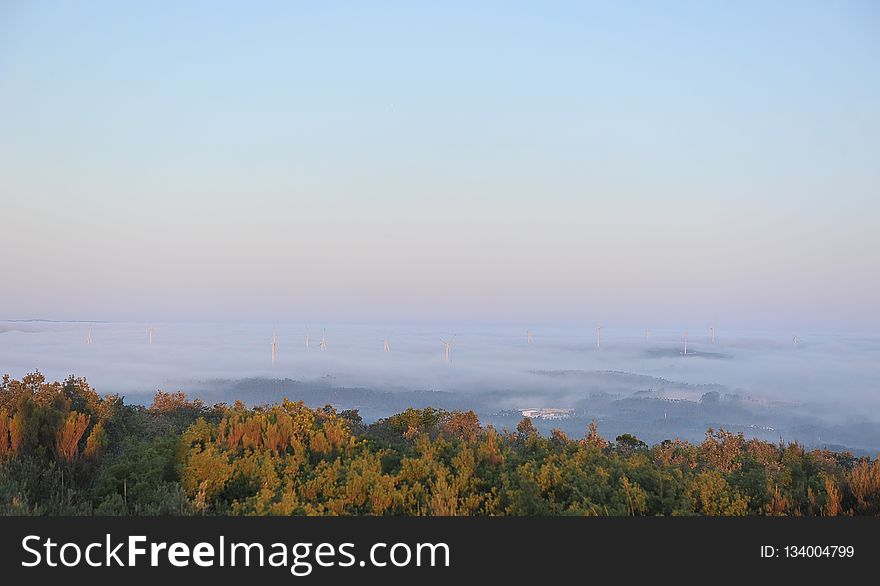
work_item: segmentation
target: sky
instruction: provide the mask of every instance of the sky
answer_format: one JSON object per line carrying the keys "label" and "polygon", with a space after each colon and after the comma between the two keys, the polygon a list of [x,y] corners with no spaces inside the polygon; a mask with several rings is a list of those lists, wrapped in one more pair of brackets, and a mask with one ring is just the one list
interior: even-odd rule
{"label": "sky", "polygon": [[53,2],[0,0],[0,319],[393,321],[676,325],[714,321],[733,326],[855,330],[880,326],[880,232],[880,5],[871,1],[811,2]]}

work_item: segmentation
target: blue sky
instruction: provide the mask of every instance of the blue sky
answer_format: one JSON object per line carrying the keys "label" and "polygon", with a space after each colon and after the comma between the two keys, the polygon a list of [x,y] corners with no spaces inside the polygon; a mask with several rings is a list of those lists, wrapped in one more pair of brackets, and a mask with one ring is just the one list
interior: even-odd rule
{"label": "blue sky", "polygon": [[874,2],[530,2],[321,2],[21,2],[0,0],[0,197],[4,245],[1,317],[113,319],[276,319],[519,321],[670,323],[716,319],[739,325],[788,323],[839,329],[879,324],[880,249],[880,5]]}

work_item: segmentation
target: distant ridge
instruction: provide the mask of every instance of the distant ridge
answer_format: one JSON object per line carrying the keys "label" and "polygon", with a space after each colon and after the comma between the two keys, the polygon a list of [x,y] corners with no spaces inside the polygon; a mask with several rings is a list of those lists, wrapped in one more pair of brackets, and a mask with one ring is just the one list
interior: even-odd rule
{"label": "distant ridge", "polygon": [[8,323],[93,323],[91,324],[100,323],[115,323],[107,320],[57,320],[34,318],[29,319],[4,319],[0,321]]}

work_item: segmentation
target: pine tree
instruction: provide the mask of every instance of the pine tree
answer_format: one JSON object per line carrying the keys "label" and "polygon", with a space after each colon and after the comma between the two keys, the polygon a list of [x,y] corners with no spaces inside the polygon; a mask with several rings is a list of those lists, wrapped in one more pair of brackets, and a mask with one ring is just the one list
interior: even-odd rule
{"label": "pine tree", "polygon": [[78,446],[80,440],[88,427],[90,419],[88,415],[79,413],[72,410],[57,431],[55,437],[55,449],[57,458],[62,462],[67,463],[71,462],[77,454]]}
{"label": "pine tree", "polygon": [[9,433],[9,419],[7,411],[4,409],[0,409],[0,460],[5,459],[10,452]]}

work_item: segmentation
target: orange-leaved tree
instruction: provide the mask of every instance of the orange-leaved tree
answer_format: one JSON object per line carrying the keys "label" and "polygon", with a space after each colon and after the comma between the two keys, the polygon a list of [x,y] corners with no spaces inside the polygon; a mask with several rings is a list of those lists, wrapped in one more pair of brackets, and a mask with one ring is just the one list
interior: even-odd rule
{"label": "orange-leaved tree", "polygon": [[77,454],[79,442],[88,427],[90,419],[89,415],[71,411],[55,433],[55,449],[57,458],[64,463],[70,463]]}

